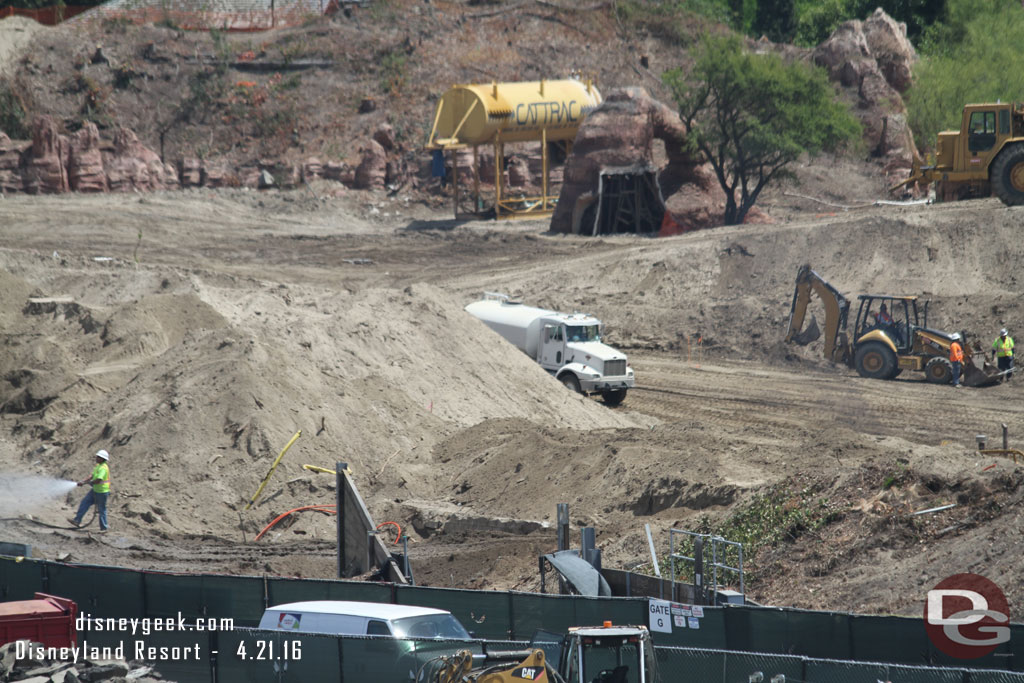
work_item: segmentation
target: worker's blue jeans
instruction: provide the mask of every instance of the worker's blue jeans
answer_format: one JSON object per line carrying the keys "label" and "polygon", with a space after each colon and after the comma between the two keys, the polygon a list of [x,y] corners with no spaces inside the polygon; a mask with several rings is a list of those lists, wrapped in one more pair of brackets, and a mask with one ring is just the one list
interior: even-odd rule
{"label": "worker's blue jeans", "polygon": [[99,524],[101,529],[105,530],[108,528],[107,509],[107,503],[109,492],[97,493],[90,489],[82,501],[75,517],[75,520],[79,525],[91,505],[95,504],[99,518]]}
{"label": "worker's blue jeans", "polygon": [[955,386],[960,384],[961,368],[961,362],[951,362],[952,370],[952,384]]}

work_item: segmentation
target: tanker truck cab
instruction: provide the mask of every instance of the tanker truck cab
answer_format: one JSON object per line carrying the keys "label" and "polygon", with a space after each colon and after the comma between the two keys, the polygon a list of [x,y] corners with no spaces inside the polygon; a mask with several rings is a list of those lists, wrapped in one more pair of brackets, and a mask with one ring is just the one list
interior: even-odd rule
{"label": "tanker truck cab", "polygon": [[525,306],[503,294],[485,293],[484,298],[467,306],[466,310],[510,342],[526,353],[567,387],[579,393],[588,394],[600,393],[606,404],[617,405],[625,398],[628,389],[635,386],[634,373],[625,354],[604,343],[601,337],[603,326],[599,319],[584,313],[569,314]]}

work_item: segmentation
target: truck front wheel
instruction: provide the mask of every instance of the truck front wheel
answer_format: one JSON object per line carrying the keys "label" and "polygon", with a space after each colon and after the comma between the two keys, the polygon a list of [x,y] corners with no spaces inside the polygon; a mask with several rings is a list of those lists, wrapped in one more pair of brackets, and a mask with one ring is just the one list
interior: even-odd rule
{"label": "truck front wheel", "polygon": [[565,372],[559,379],[565,387],[577,393],[582,393],[581,387],[577,377],[571,372]]}
{"label": "truck front wheel", "polygon": [[609,406],[619,406],[625,398],[627,393],[627,389],[620,389],[616,390],[606,390],[602,392],[602,399],[605,404]]}
{"label": "truck front wheel", "polygon": [[991,173],[991,184],[996,195],[1007,205],[1024,205],[1024,144],[1017,143],[1004,150],[998,157],[992,166]]}

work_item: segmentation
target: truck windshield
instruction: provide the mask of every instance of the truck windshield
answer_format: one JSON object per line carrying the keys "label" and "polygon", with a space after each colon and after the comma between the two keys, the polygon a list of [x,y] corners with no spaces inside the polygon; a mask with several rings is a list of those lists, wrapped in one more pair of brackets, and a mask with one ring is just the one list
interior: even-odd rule
{"label": "truck windshield", "polygon": [[566,340],[572,342],[600,342],[599,325],[568,325],[566,328]]}
{"label": "truck windshield", "polygon": [[613,681],[625,683],[639,683],[641,679],[640,651],[637,644],[625,642],[619,644],[603,642],[608,639],[584,639],[582,653],[577,652],[577,656],[582,655],[582,671],[578,671],[578,662],[569,661],[569,683],[576,683],[576,681]]}
{"label": "truck windshield", "polygon": [[449,614],[435,614],[397,619],[393,621],[396,638],[443,638],[468,640],[472,638],[469,634],[455,617]]}

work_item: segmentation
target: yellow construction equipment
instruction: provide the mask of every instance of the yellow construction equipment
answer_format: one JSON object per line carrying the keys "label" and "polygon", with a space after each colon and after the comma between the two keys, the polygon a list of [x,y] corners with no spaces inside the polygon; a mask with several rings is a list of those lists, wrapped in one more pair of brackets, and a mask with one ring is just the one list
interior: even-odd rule
{"label": "yellow construction equipment", "polygon": [[433,683],[516,683],[522,681],[554,683],[655,683],[659,680],[653,642],[646,626],[613,626],[610,621],[599,627],[571,627],[563,637],[545,633],[535,635],[529,649],[478,654],[464,651],[434,659],[423,666],[430,671],[427,679]]}
{"label": "yellow construction equipment", "polygon": [[[952,381],[952,368],[949,358],[949,350],[954,339],[953,334],[927,327],[927,302],[919,309],[919,297],[869,294],[858,295],[859,306],[853,330],[853,343],[848,340],[846,331],[850,302],[834,287],[808,266],[799,267],[785,342],[805,345],[821,336],[814,319],[805,331],[803,325],[812,292],[817,294],[825,306],[824,356],[834,362],[842,362],[856,369],[861,376],[880,379],[893,379],[904,370],[924,371],[927,381],[946,385]],[[985,361],[980,369],[975,364],[973,351],[965,341],[966,334],[959,333],[964,353],[962,382],[968,386],[983,386],[999,382],[1004,375]]]}
{"label": "yellow construction equipment", "polygon": [[924,184],[935,183],[935,194],[938,201],[985,197],[995,194],[1007,205],[1024,205],[1024,104],[998,103],[992,104],[970,104],[963,108],[960,131],[944,131],[939,133],[936,148],[936,164],[925,167],[920,157],[915,154],[909,179],[891,188],[891,192],[914,183]]}
{"label": "yellow construction equipment", "polygon": [[[602,102],[601,94],[590,80],[571,79],[453,86],[439,99],[425,149],[448,155],[453,174],[454,201],[456,218],[461,214],[457,150],[472,147],[473,206],[467,213],[484,214],[480,185],[478,146],[493,145],[495,164],[495,195],[493,209],[498,218],[545,215],[553,211],[558,193],[551,194],[548,182],[549,144],[559,144],[567,158],[579,127],[586,115]],[[540,142],[543,163],[541,196],[508,198],[504,191],[504,144],[517,142]]]}

